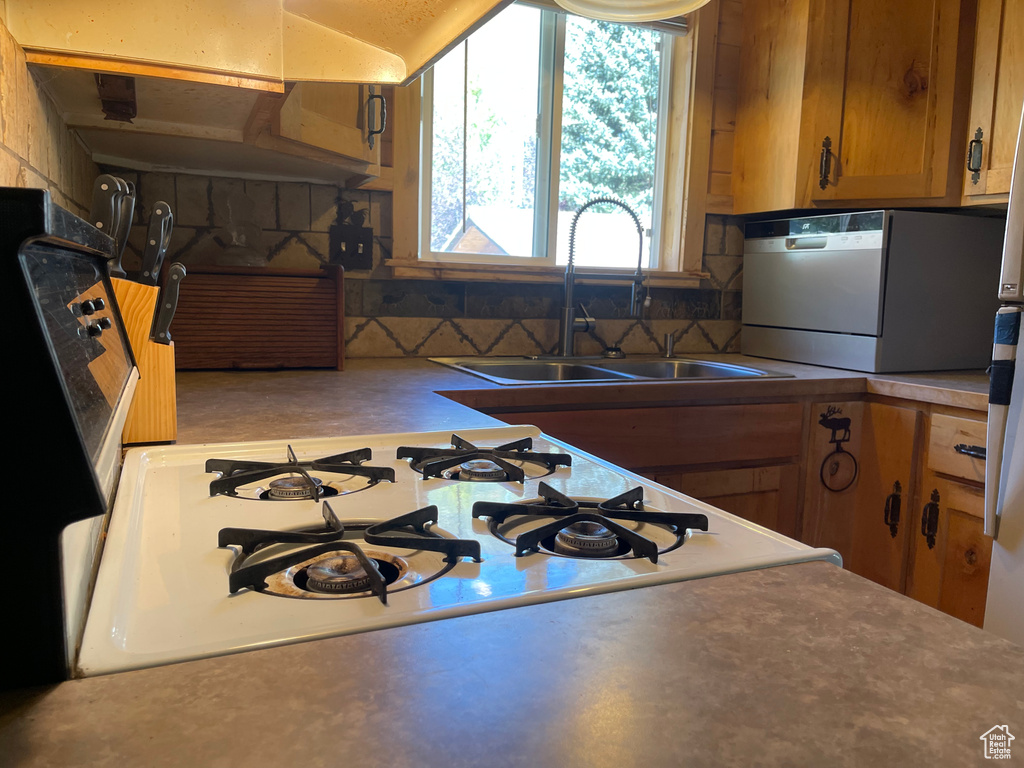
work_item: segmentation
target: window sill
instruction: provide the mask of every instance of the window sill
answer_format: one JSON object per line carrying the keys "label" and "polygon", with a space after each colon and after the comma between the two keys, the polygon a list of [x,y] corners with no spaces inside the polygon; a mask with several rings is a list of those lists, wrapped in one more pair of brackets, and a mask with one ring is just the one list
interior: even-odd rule
{"label": "window sill", "polygon": [[[394,278],[460,281],[482,281],[520,283],[559,283],[564,279],[565,269],[560,266],[525,266],[506,264],[477,264],[462,262],[442,262],[405,259],[392,259],[384,262]],[[708,277],[708,273],[696,272],[676,272],[644,270],[645,284],[655,287],[686,288],[698,288],[702,278]],[[616,273],[580,266],[576,271],[576,284],[630,285],[633,281],[633,271],[623,270]]]}

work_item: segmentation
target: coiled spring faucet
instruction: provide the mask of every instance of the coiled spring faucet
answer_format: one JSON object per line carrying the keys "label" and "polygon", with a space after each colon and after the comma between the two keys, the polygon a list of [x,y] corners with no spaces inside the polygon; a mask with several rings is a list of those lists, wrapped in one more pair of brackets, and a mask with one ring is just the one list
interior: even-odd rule
{"label": "coiled spring faucet", "polygon": [[588,331],[593,322],[581,305],[582,318],[577,318],[573,297],[575,274],[574,260],[576,227],[581,215],[590,207],[604,203],[616,205],[624,209],[632,218],[638,233],[639,241],[637,267],[633,278],[630,315],[634,317],[638,317],[642,302],[640,298],[644,278],[642,270],[643,230],[639,218],[632,208],[622,201],[611,197],[598,197],[590,200],[577,210],[571,222],[569,238],[569,256],[564,279],[564,298],[560,321],[559,348],[558,352],[560,356],[572,356],[574,352],[574,343],[575,333]]}

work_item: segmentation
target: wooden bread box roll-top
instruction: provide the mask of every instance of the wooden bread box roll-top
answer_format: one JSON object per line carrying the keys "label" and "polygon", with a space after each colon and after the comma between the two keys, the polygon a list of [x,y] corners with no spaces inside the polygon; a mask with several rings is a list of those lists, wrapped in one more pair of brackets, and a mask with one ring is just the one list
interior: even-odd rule
{"label": "wooden bread box roll-top", "polygon": [[342,370],[344,361],[344,275],[341,266],[329,265],[320,270],[293,270],[265,268],[188,266],[188,278],[182,282],[178,307],[172,326],[179,370],[330,368]]}

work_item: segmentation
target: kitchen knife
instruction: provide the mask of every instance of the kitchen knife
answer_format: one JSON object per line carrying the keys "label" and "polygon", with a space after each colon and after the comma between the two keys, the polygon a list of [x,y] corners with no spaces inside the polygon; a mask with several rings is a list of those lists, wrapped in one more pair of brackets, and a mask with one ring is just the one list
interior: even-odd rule
{"label": "kitchen knife", "polygon": [[90,222],[97,228],[113,238],[115,237],[121,208],[120,200],[123,188],[122,183],[115,176],[104,174],[95,179],[90,214]]}
{"label": "kitchen knife", "polygon": [[115,179],[120,183],[123,193],[119,201],[119,215],[116,227],[110,234],[115,238],[116,256],[110,263],[110,276],[118,278],[127,278],[127,274],[121,266],[121,261],[127,241],[133,218],[136,196],[135,184],[121,179]]}
{"label": "kitchen knife", "polygon": [[178,300],[181,279],[186,275],[185,267],[179,263],[175,263],[170,266],[166,283],[161,293],[159,303],[155,315],[150,340],[162,344],[170,344],[171,338],[169,327],[174,315]]}
{"label": "kitchen knife", "polygon": [[142,267],[139,282],[148,285],[157,285],[163,260],[168,248],[173,227],[173,214],[168,203],[159,200],[154,206],[149,223],[142,262]]}

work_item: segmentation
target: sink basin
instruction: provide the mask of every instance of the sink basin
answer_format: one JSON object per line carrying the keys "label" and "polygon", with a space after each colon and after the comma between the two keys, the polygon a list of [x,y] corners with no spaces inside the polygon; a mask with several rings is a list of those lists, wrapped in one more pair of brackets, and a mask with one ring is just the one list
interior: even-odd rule
{"label": "sink basin", "polygon": [[472,362],[451,366],[489,378],[511,379],[518,381],[540,381],[549,382],[603,380],[627,380],[632,378],[629,374],[571,362],[525,360],[506,362]]}
{"label": "sink basin", "polygon": [[686,359],[642,358],[623,360],[610,360],[598,357],[579,357],[573,358],[431,358],[431,361],[501,384],[592,382],[619,382],[663,380],[709,380],[789,377],[789,374],[776,374],[761,370],[732,364]]}
{"label": "sink basin", "polygon": [[591,364],[595,367],[646,378],[667,379],[702,379],[762,377],[768,375],[765,371],[729,364],[679,359],[681,360],[663,360],[631,361],[627,360],[598,362]]}

